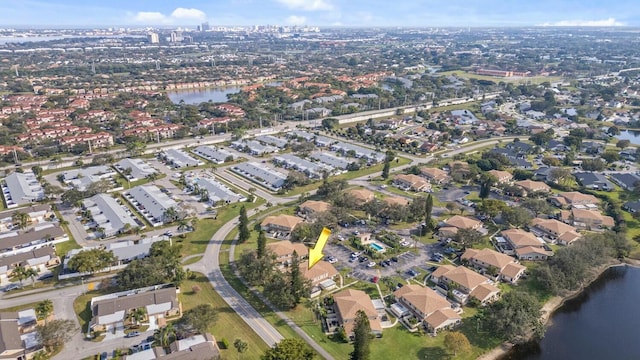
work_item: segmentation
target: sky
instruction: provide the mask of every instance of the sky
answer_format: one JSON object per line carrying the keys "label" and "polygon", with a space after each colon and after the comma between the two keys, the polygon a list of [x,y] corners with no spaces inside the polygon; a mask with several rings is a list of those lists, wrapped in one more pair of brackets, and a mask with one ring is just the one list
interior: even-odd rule
{"label": "sky", "polygon": [[12,26],[56,26],[79,27],[116,26],[186,26],[193,27],[207,20],[212,25],[267,25],[356,26],[360,27],[381,26],[425,27],[532,26],[640,26],[640,7],[637,0],[410,0],[177,0],[0,0],[0,28]]}

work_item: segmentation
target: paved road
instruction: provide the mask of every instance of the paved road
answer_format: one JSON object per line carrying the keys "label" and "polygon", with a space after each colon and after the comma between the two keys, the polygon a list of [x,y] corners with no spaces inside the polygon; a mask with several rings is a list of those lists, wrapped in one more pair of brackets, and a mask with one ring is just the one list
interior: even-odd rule
{"label": "paved road", "polygon": [[[222,226],[214,235],[209,244],[202,259],[198,262],[187,266],[190,270],[205,273],[214,288],[233,310],[238,313],[245,322],[271,347],[284,338],[281,334],[254,309],[225,279],[220,269],[219,258],[222,242],[226,237],[235,227],[238,221],[238,216]],[[325,359],[333,359],[333,357],[282,312],[276,311],[276,314]],[[261,207],[247,214],[250,216],[261,210]],[[233,248],[229,255],[230,261],[233,261]]]}

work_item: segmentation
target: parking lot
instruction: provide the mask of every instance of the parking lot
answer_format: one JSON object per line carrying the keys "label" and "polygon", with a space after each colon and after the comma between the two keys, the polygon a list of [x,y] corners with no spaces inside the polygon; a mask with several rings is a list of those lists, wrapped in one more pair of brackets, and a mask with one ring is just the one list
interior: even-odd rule
{"label": "parking lot", "polygon": [[[408,250],[396,255],[388,255],[380,259],[374,260],[367,258],[366,260],[362,259],[367,256],[363,254],[356,257],[352,257],[353,250],[341,242],[340,243],[328,244],[325,248],[324,252],[327,257],[334,257],[335,261],[334,265],[339,271],[348,270],[348,277],[357,279],[363,281],[370,281],[375,277],[379,278],[393,276],[399,276],[406,280],[416,277],[419,273],[423,273],[431,269],[433,264],[430,260],[435,252],[441,251],[441,246],[438,244],[430,244],[426,245],[418,243],[418,251]],[[375,260],[375,266],[369,268],[369,263]]]}

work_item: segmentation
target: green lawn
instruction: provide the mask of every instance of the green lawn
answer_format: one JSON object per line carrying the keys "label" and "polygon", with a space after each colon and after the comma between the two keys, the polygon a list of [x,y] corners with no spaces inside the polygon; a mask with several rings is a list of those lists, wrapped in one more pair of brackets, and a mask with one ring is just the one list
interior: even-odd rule
{"label": "green lawn", "polygon": [[[379,164],[375,165],[356,171],[352,171],[342,174],[335,176],[330,177],[331,180],[340,180],[338,179],[351,180],[360,177],[368,175],[374,173],[382,171],[384,164]],[[303,186],[294,188],[294,189],[287,192],[284,196],[289,196],[301,194],[307,192],[314,190],[320,186],[322,182],[317,180],[316,182]],[[391,162],[391,168],[393,168],[411,163],[409,159],[399,156],[397,162]]]}
{"label": "green lawn", "polygon": [[0,309],[0,312],[16,312],[33,308],[39,303],[37,302],[31,302],[33,303],[29,303],[18,305],[13,307],[5,308]]}
{"label": "green lawn", "polygon": [[[216,322],[208,329],[216,338],[219,343],[224,337],[232,348],[227,350],[221,349],[222,358],[228,359],[237,357],[237,353],[232,343],[239,338],[248,343],[248,347],[247,352],[242,355],[242,359],[257,359],[269,348],[262,340],[228,305],[215,291],[204,275],[199,274],[194,280],[188,280],[183,283],[181,287],[183,291],[180,296],[184,312],[200,304],[210,304],[218,310],[218,316]],[[192,290],[193,286],[198,286],[201,290],[195,294]]]}
{"label": "green lawn", "polygon": [[65,255],[71,250],[80,248],[80,247],[73,238],[71,234],[67,231],[67,235],[68,233],[70,238],[69,240],[55,245],[57,255],[61,257]]}
{"label": "green lawn", "polygon": [[199,220],[195,231],[186,233],[184,238],[177,236],[174,237],[175,241],[182,244],[182,255],[186,256],[205,253],[204,252],[211,238],[218,229],[233,218],[237,216],[242,205],[248,210],[257,207],[264,203],[264,199],[259,199],[252,203],[241,203],[231,204],[219,209],[216,219],[207,218]]}

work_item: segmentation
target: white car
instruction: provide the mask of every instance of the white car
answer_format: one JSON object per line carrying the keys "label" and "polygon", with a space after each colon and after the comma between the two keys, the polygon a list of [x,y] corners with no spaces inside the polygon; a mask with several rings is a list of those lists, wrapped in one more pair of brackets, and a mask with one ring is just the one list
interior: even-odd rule
{"label": "white car", "polygon": [[329,257],[327,261],[331,264],[338,262],[336,261],[338,260],[334,257]]}
{"label": "white car", "polygon": [[367,265],[368,268],[372,268],[375,267],[376,263],[374,262],[369,262]]}

